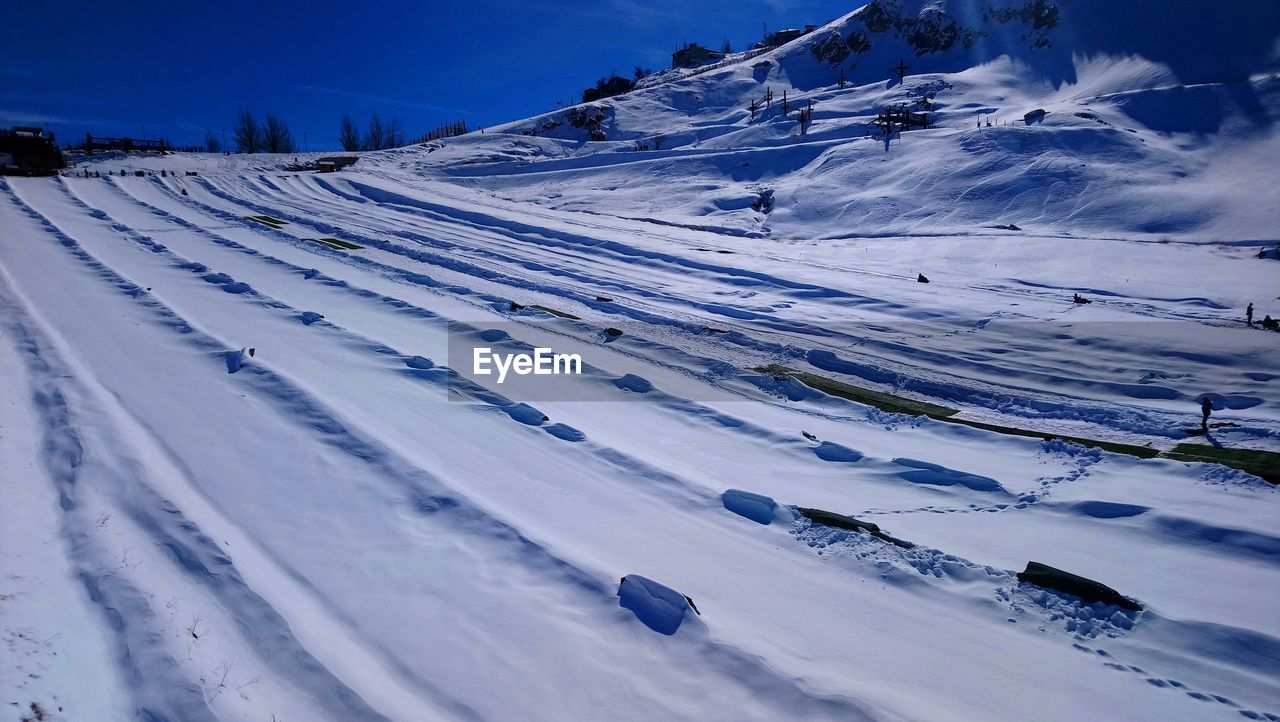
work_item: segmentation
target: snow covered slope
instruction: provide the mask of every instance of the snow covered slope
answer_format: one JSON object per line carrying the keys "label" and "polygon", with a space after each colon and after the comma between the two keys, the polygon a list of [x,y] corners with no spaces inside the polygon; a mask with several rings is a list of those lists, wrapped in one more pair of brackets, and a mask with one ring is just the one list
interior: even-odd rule
{"label": "snow covered slope", "polygon": [[[975,232],[1010,222],[1031,231],[1145,234],[1202,240],[1249,239],[1278,223],[1274,204],[1259,204],[1250,192],[1280,157],[1272,127],[1279,112],[1275,44],[1280,22],[1274,2],[1240,2],[1213,9],[1195,0],[1115,2],[879,0],[797,41],[743,63],[595,104],[612,147],[576,142],[587,136],[570,117],[591,115],[579,108],[512,124],[499,130],[537,132],[537,139],[499,143],[476,135],[420,162],[462,159],[454,172],[523,198],[551,198],[559,208],[622,204],[634,214],[673,220],[710,217],[741,232],[790,239],[892,233]],[[886,104],[919,104],[928,97],[935,124],[955,132],[909,135],[890,145],[866,136],[869,122]],[[801,139],[795,108],[814,102],[813,124]],[[751,116],[748,104],[771,88],[775,102]],[[758,192],[772,192],[771,215],[750,206]],[[508,163],[475,165],[477,145]],[[677,195],[666,181],[677,177],[690,186]],[[1024,113],[1045,109],[1043,120],[1027,124]],[[978,118],[1010,126],[979,131]],[[909,67],[902,83],[893,71],[900,61]],[[792,112],[783,116],[780,101],[785,89]],[[662,150],[634,153],[637,144]],[[613,188],[633,191],[619,201]]]}
{"label": "snow covered slope", "polygon": [[[1243,326],[1243,305],[1280,317],[1278,262],[1255,256],[1277,242],[1277,22],[1273,4],[1241,3],[1210,13],[1198,2],[876,2],[788,45],[733,65],[605,101],[570,118],[567,110],[431,145],[363,155],[356,167],[331,175],[285,172],[289,157],[114,157],[84,162],[67,177],[0,182],[0,496],[0,699],[6,718],[223,720],[636,719],[1280,719],[1280,500],[1273,485],[1224,466],[1127,455],[881,411],[755,368],[773,364],[957,409],[962,418],[1170,450],[1199,419],[1199,396],[1214,394],[1218,427],[1203,442],[1280,449],[1279,336]],[[548,383],[468,379],[458,339],[581,354],[585,373]],[[1016,578],[1034,560],[1108,584],[1143,609],[1093,603]],[[881,106],[929,98],[938,124],[887,139],[866,134]],[[815,101],[807,133],[779,107],[784,89],[790,105]],[[875,534],[845,529],[815,508],[879,526]],[[772,88],[773,101],[753,119],[747,102]],[[585,140],[595,122],[609,140]]]}

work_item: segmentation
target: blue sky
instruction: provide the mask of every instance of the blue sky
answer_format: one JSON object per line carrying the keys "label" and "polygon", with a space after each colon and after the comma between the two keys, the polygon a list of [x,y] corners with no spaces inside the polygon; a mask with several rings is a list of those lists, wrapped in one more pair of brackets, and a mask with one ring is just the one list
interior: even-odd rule
{"label": "blue sky", "polygon": [[216,3],[149,2],[97,2],[16,2],[7,4],[5,40],[0,50],[0,123],[49,126],[62,142],[93,134],[163,137],[178,145],[200,144],[207,128],[228,133],[241,105],[259,114],[274,112],[289,123],[297,139],[314,150],[334,148],[341,114],[350,113],[362,127],[371,112],[399,119],[411,137],[443,122],[464,119],[473,127],[514,120],[554,108],[612,70],[628,76],[636,65],[659,69],[670,65],[670,53],[686,40],[717,47],[727,38],[740,49],[759,39],[765,23],[770,30],[831,20],[863,4],[858,0],[705,0],[590,0],[586,2],[467,0],[460,2],[362,2],[327,0],[304,4],[231,1]]}

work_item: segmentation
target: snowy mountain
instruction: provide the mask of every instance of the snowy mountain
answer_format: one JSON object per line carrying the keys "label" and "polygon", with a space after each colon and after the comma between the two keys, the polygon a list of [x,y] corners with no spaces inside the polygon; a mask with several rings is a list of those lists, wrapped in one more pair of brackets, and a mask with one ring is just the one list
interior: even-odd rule
{"label": "snowy mountain", "polygon": [[[6,719],[130,720],[577,719],[1280,719],[1280,497],[1269,482],[1280,446],[1279,335],[1245,325],[1244,309],[1280,318],[1276,185],[1280,163],[1280,7],[1272,3],[876,0],[794,41],[706,71],[663,71],[632,93],[425,145],[367,154],[337,174],[286,171],[294,156],[83,156],[66,176],[0,182],[0,450],[0,697]],[[477,373],[473,350],[512,354],[544,348],[581,357],[581,374],[506,378]],[[884,135],[871,122],[888,107],[929,114],[929,127]]]}
{"label": "snowy mountain", "polygon": [[[1082,232],[1141,233],[1206,240],[1275,228],[1274,211],[1249,202],[1248,188],[1275,162],[1277,13],[1267,3],[1234,3],[1212,13],[1200,2],[951,2],[878,0],[798,40],[742,63],[602,102],[512,124],[498,130],[536,133],[538,138],[498,148],[487,136],[470,140],[514,165],[543,160],[505,180],[535,199],[571,178],[599,193],[626,178],[636,213],[660,206],[663,217],[710,216],[737,230],[783,238],[984,228],[999,222]],[[967,131],[902,140],[891,152],[867,136],[869,121],[886,105],[906,103],[920,111],[926,98],[936,126]],[[714,188],[692,204],[672,202],[659,178],[688,175]],[[752,216],[740,203],[758,185],[774,191],[776,215]],[[541,138],[583,141],[591,115],[598,115],[611,147],[547,142]],[[787,89],[792,112],[784,117],[778,102],[750,118],[749,103],[771,89],[777,101]],[[562,197],[560,208],[603,201],[587,187]],[[795,109],[814,104],[813,124],[801,140]],[[1019,132],[977,133],[978,118],[1016,127]],[[500,168],[459,168],[457,175],[498,175]],[[452,150],[473,163],[475,145],[454,145]],[[1024,114],[1045,109],[1044,119],[1027,124]],[[663,150],[630,155],[637,144]],[[901,62],[908,67],[903,83],[893,70]]]}

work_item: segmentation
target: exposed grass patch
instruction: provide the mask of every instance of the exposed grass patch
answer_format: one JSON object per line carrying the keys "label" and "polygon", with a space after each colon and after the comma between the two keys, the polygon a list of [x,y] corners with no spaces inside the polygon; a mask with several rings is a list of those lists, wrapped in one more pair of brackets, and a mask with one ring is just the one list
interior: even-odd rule
{"label": "exposed grass patch", "polygon": [[958,410],[877,391],[778,365],[755,368],[757,372],[790,376],[810,387],[828,394],[872,406],[888,412],[927,416],[937,420],[1010,435],[1047,440],[1058,440],[1145,459],[1158,457],[1181,461],[1216,463],[1245,471],[1274,484],[1280,484],[1280,453],[1245,449],[1231,449],[1205,445],[1183,443],[1176,446],[1172,451],[1162,452],[1154,448],[1036,431],[957,418]]}
{"label": "exposed grass patch", "polygon": [[1178,445],[1171,451],[1163,455],[1168,458],[1183,461],[1192,461],[1216,463],[1243,470],[1274,484],[1280,484],[1280,453],[1265,451],[1242,449],[1231,449],[1206,445],[1183,443]]}
{"label": "exposed grass patch", "polygon": [[941,419],[945,421],[1005,434],[1036,438],[1047,440],[1059,440],[1088,447],[1097,447],[1110,452],[1124,454],[1141,458],[1155,458],[1161,454],[1158,450],[1150,447],[1095,440],[1046,432],[1040,432],[956,418]]}
{"label": "exposed grass patch", "polygon": [[957,414],[958,410],[860,387],[836,380],[774,364],[754,369],[759,372],[793,377],[810,387],[828,394],[872,406],[888,412],[915,415],[924,415],[939,419],[944,419]]}
{"label": "exposed grass patch", "polygon": [[288,222],[265,215],[259,215],[255,216],[246,216],[245,218],[268,226],[277,229],[288,224]]}
{"label": "exposed grass patch", "polygon": [[577,316],[545,306],[534,304],[527,307],[548,313],[558,317],[574,320],[582,320]]}
{"label": "exposed grass patch", "polygon": [[1097,447],[1111,452],[1125,454],[1141,458],[1153,458],[1160,455],[1160,451],[1148,447],[1110,442],[1029,430],[957,418],[958,410],[856,386],[810,373],[797,371],[780,365],[771,365],[755,369],[760,372],[790,376],[819,391],[872,406],[888,412],[927,416],[936,420],[963,425],[1004,434],[1047,440],[1056,439],[1089,447]]}
{"label": "exposed grass patch", "polygon": [[364,248],[364,246],[334,238],[328,237],[323,238],[311,239],[305,239],[317,243],[336,250],[354,250]]}

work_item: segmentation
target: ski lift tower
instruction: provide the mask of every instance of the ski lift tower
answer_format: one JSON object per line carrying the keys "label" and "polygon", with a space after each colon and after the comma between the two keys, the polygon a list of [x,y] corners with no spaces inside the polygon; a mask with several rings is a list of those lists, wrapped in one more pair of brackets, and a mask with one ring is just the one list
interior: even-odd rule
{"label": "ski lift tower", "polygon": [[905,65],[905,60],[900,58],[899,64],[891,69],[898,74],[900,84],[904,82],[906,73],[910,66]]}

